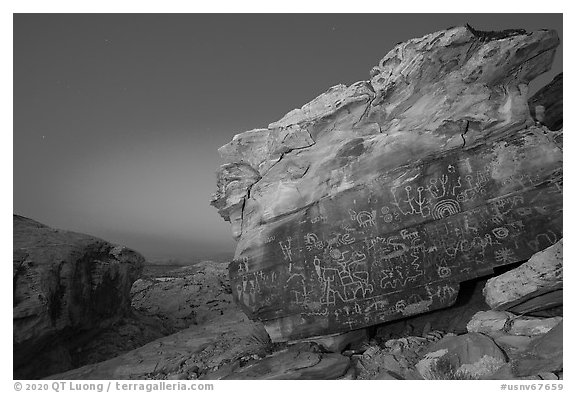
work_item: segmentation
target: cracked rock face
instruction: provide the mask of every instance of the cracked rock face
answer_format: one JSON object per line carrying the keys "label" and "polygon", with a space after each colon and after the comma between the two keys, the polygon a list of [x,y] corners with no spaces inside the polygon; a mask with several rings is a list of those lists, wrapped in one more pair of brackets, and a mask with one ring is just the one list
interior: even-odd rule
{"label": "cracked rock face", "polygon": [[72,352],[83,345],[98,330],[109,326],[130,309],[130,287],[141,272],[144,259],[141,255],[129,249],[83,234],[54,229],[27,218],[14,215],[13,224],[13,289],[14,372],[16,378],[35,378],[68,369],[73,366],[71,358]]}
{"label": "cracked rock face", "polygon": [[530,80],[549,70],[559,40],[555,31],[532,31],[479,32],[468,27],[456,27],[404,42],[392,49],[370,72],[370,80],[333,87],[299,109],[295,109],[267,127],[242,133],[218,150],[228,163],[222,166],[212,204],[230,224],[238,244],[230,272],[233,294],[250,318],[262,320],[273,340],[279,341],[347,331],[451,305],[456,299],[459,282],[491,273],[493,267],[524,260],[562,238],[562,147],[530,116],[527,93]]}

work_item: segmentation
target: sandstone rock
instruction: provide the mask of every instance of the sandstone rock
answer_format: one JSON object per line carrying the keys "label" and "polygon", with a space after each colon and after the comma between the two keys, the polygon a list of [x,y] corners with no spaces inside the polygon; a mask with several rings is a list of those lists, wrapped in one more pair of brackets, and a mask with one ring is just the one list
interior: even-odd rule
{"label": "sandstone rock", "polygon": [[354,368],[352,367],[350,367],[344,376],[343,376],[337,379],[342,380],[356,380],[357,378],[356,372]]}
{"label": "sandstone rock", "polygon": [[563,323],[561,322],[547,333],[534,339],[528,346],[526,350],[519,353],[512,357],[510,362],[506,365],[501,367],[497,372],[487,378],[490,379],[510,379],[518,377],[525,377],[550,372],[555,372],[562,371],[563,367]]}
{"label": "sandstone rock", "polygon": [[562,317],[546,318],[541,318],[518,316],[508,312],[496,311],[492,311],[479,312],[471,319],[467,326],[469,332],[485,333],[491,336],[503,334],[533,336],[545,334],[562,321]]}
{"label": "sandstone rock", "polygon": [[146,316],[134,311],[133,311],[108,327],[97,333],[85,337],[86,342],[77,348],[72,353],[72,368],[77,368],[89,364],[101,362],[115,357],[126,352],[133,350],[159,338],[169,335],[171,331],[167,329],[158,319]]}
{"label": "sandstone rock", "polygon": [[396,45],[372,70],[370,80],[336,86],[265,128],[240,134],[219,151],[228,162],[221,169],[212,203],[230,223],[238,244],[230,272],[234,297],[252,319],[263,321],[273,341],[283,341],[348,331],[449,306],[456,300],[460,282],[492,273],[492,267],[520,262],[562,238],[562,149],[531,118],[527,102],[528,82],[549,69],[559,40],[554,30],[484,34],[468,27],[455,27]]}
{"label": "sandstone rock", "polygon": [[329,352],[340,353],[347,348],[351,346],[358,346],[369,341],[366,329],[357,330],[340,334],[329,335],[320,337],[315,337],[303,340],[306,341],[312,341],[320,345],[324,350]]}
{"label": "sandstone rock", "polygon": [[130,306],[129,294],[131,285],[141,272],[144,258],[135,251],[87,235],[51,228],[30,219],[14,215],[13,224],[13,248],[14,252],[13,271],[13,329],[14,351],[14,377],[19,379],[26,378],[37,378],[74,367],[72,358],[76,349],[80,348],[101,330],[110,326],[129,312]]}
{"label": "sandstone rock", "polygon": [[564,319],[561,317],[547,318],[538,318],[520,317],[513,320],[508,332],[514,335],[533,336],[538,336],[547,333],[562,321]]}
{"label": "sandstone rock", "polygon": [[357,360],[356,365],[359,371],[358,379],[368,380],[366,379],[406,379],[409,374],[411,365],[408,363],[401,353],[394,354],[385,349],[376,346],[372,346],[367,349],[361,357]]}
{"label": "sandstone rock", "polygon": [[560,73],[547,85],[542,88],[531,97],[528,102],[532,117],[546,126],[549,130],[556,131],[562,129],[563,125],[563,73]]}
{"label": "sandstone rock", "polygon": [[490,375],[506,363],[506,356],[499,348],[489,337],[476,333],[469,333],[464,335],[446,337],[429,348],[423,359],[416,364],[416,368],[425,379],[478,379],[486,375]]}
{"label": "sandstone rock", "polygon": [[286,380],[297,379],[301,380],[316,379],[336,379],[345,375],[350,365],[350,359],[339,354],[327,354],[312,352],[294,350],[289,349],[273,354],[252,365],[234,372],[223,379],[240,380],[248,379],[255,380]]}
{"label": "sandstone rock", "polygon": [[495,334],[491,336],[497,344],[506,354],[510,358],[515,356],[521,353],[526,351],[530,345],[537,337],[524,336],[520,336],[507,334]]}
{"label": "sandstone rock", "polygon": [[[114,358],[98,363],[89,365],[59,374],[51,375],[48,379],[163,379],[168,375],[184,373],[193,374],[201,374],[200,379],[220,379],[231,373],[235,368],[239,368],[239,359],[245,356],[256,354],[266,355],[270,349],[267,344],[252,336],[254,322],[248,320],[240,310],[228,312],[216,317],[209,323],[198,326],[194,326],[169,336],[158,339],[143,346]],[[216,368],[215,372],[209,371]]]}
{"label": "sandstone rock", "polygon": [[562,303],[562,298],[554,297],[539,298],[538,302],[531,303],[530,307],[526,307],[526,301],[539,296],[555,292],[563,288],[563,243],[561,238],[557,243],[534,255],[525,263],[518,267],[488,281],[483,291],[487,303],[494,309],[505,309],[517,311],[521,306],[523,312],[533,311],[544,308],[550,308]]}
{"label": "sandstone rock", "polygon": [[514,317],[514,314],[506,312],[489,310],[490,311],[480,311],[474,315],[467,325],[467,329],[469,332],[473,332],[489,334],[495,332],[504,332],[510,319]]}
{"label": "sandstone rock", "polygon": [[407,318],[382,324],[377,327],[376,333],[376,337],[384,341],[393,338],[405,337],[413,334],[409,331],[409,326],[413,326],[414,333],[422,337],[426,337],[428,333],[436,331],[442,331],[445,333],[464,334],[468,332],[467,325],[472,318],[477,312],[488,310],[489,308],[484,299],[482,292],[486,280],[480,279],[467,282],[460,289],[456,303],[449,308],[437,310],[423,314],[411,316]]}
{"label": "sandstone rock", "polygon": [[551,372],[544,372],[537,375],[543,380],[557,380],[559,379],[558,376]]}
{"label": "sandstone rock", "polygon": [[399,378],[393,376],[390,372],[386,371],[381,371],[372,379],[377,380],[398,380]]}
{"label": "sandstone rock", "polygon": [[166,277],[144,278],[135,281],[131,289],[132,305],[135,309],[146,315],[160,318],[172,333],[190,326],[206,323],[215,317],[236,308],[233,302],[228,284],[227,269],[227,263],[219,263],[211,261],[204,261],[192,266],[185,267],[169,272]]}

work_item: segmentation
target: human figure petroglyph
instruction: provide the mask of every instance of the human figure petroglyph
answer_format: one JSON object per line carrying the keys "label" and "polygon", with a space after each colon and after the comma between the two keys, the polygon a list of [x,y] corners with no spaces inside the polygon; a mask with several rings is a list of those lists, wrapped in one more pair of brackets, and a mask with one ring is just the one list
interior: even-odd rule
{"label": "human figure petroglyph", "polygon": [[452,298],[457,294],[457,290],[450,285],[446,284],[442,286],[438,285],[434,287],[426,283],[425,288],[426,292],[430,300],[437,298],[441,303],[445,303]]}
{"label": "human figure petroglyph", "polygon": [[413,209],[415,208],[411,205],[414,214],[419,214],[424,218],[428,217],[430,214],[430,205],[429,207],[430,199],[423,197],[424,187],[420,186],[417,189],[417,195],[414,199],[415,204],[418,206],[418,209]]}
{"label": "human figure petroglyph", "polygon": [[285,241],[279,241],[278,243],[280,246],[283,254],[284,260],[288,260],[292,263],[292,250],[291,248],[292,240],[289,236]]}

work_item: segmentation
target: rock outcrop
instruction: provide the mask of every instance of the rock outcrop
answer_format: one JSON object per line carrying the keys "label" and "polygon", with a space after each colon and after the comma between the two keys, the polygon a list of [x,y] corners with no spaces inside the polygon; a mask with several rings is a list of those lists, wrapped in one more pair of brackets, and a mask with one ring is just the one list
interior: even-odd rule
{"label": "rock outcrop", "polygon": [[536,336],[544,334],[548,332],[562,321],[562,317],[544,318],[529,317],[523,316],[518,316],[508,312],[490,310],[485,312],[477,312],[467,325],[467,331],[481,333],[491,336],[499,336],[503,334],[507,334],[517,336]]}
{"label": "rock outcrop", "polygon": [[269,345],[269,338],[260,334],[256,327],[240,310],[236,309],[214,318],[211,323],[200,326],[193,326],[166,337],[161,338],[114,358],[98,363],[88,365],[59,374],[51,375],[48,379],[165,379],[177,376],[181,379],[221,379],[240,367],[241,359],[248,355],[265,356]]}
{"label": "rock outcrop", "polygon": [[350,359],[340,354],[329,353],[327,354],[316,351],[302,350],[296,347],[291,347],[273,354],[256,363],[234,372],[224,378],[228,380],[244,380],[248,379],[267,380],[304,380],[337,379],[345,375],[350,366]]}
{"label": "rock outcrop", "polygon": [[371,80],[336,86],[265,128],[241,133],[219,150],[226,163],[221,169],[212,203],[231,224],[233,235],[238,241],[234,262],[230,266],[231,285],[235,298],[251,318],[263,321],[274,342],[348,331],[453,305],[462,281],[489,274],[494,267],[518,262],[557,242],[562,236],[562,148],[531,117],[528,105],[528,82],[549,69],[559,40],[554,30],[481,32],[468,27],[455,27],[396,45],[370,72]]}
{"label": "rock outcrop", "polygon": [[535,254],[526,262],[518,267],[487,281],[483,291],[487,303],[492,309],[509,310],[519,313],[524,313],[549,308],[563,304],[563,243],[562,238],[559,242],[542,251]]}
{"label": "rock outcrop", "polygon": [[219,263],[211,261],[204,261],[193,265],[170,271],[166,277],[152,277],[138,279],[133,285],[131,291],[132,307],[146,316],[155,317],[161,320],[168,331],[175,332],[189,327],[193,325],[202,325],[218,316],[222,315],[225,311],[236,307],[233,301],[227,275],[227,263]]}
{"label": "rock outcrop", "polygon": [[[528,344],[526,349],[517,353],[511,354],[509,362],[504,365],[498,370],[486,379],[520,379],[524,377],[528,377],[541,375],[545,373],[560,373],[563,369],[563,322],[559,322],[555,327],[545,334],[539,336]],[[541,377],[538,379],[546,379]]]}
{"label": "rock outcrop", "polygon": [[134,251],[87,235],[51,228],[35,221],[15,215],[13,222],[13,312],[14,378],[35,378],[73,368],[72,353],[101,330],[110,326],[130,310],[130,288],[141,272],[144,258]]}
{"label": "rock outcrop", "polygon": [[417,370],[424,379],[438,379],[442,380],[451,379],[478,379],[487,375],[491,375],[506,363],[506,356],[500,349],[493,340],[486,336],[476,333],[469,333],[463,335],[446,337],[430,347],[424,357],[416,365]]}

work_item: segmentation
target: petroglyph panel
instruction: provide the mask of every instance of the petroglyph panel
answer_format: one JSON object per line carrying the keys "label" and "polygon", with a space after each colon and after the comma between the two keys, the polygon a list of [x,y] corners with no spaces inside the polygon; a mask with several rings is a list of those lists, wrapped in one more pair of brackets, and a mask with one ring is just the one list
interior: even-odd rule
{"label": "petroglyph panel", "polygon": [[554,156],[538,157],[539,140],[519,133],[512,137],[465,150],[458,149],[441,157],[431,157],[418,165],[399,168],[374,176],[370,182],[321,200],[290,216],[262,225],[260,246],[240,250],[230,268],[234,294],[243,308],[251,317],[265,321],[270,331],[278,333],[277,339],[295,338],[354,329],[448,306],[456,299],[459,282],[491,273],[493,267],[528,259],[532,254],[553,244],[562,237],[562,153],[558,148]]}

